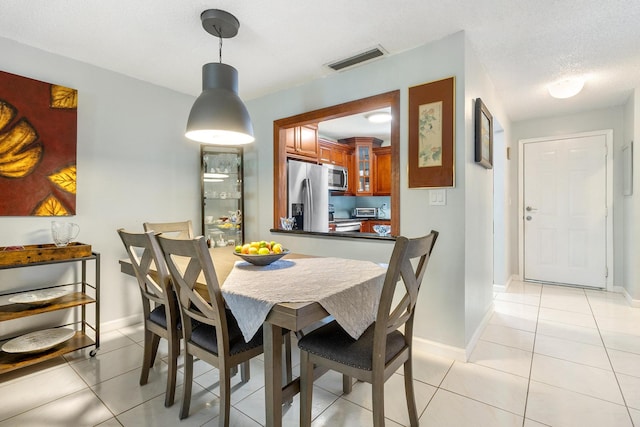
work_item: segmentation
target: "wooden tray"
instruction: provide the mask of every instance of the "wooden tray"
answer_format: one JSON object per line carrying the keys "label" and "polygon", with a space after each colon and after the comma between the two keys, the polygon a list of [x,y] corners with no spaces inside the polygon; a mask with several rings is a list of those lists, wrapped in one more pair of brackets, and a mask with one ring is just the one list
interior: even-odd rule
{"label": "wooden tray", "polygon": [[13,249],[17,246],[9,247],[0,247],[0,266],[19,265],[40,262],[78,258],[91,256],[91,245],[77,242],[73,242],[63,247],[58,247],[52,244],[29,245],[18,247],[19,249]]}

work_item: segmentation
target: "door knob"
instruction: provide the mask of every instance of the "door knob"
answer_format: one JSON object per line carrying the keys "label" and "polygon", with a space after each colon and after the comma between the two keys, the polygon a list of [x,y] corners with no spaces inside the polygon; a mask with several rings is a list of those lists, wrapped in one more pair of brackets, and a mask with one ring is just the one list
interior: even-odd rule
{"label": "door knob", "polygon": [[530,206],[527,206],[526,209],[526,211],[530,212],[533,211],[537,211],[537,208],[534,208]]}
{"label": "door knob", "polygon": [[529,221],[533,220],[532,219],[532,217],[530,216],[526,216],[526,220]]}

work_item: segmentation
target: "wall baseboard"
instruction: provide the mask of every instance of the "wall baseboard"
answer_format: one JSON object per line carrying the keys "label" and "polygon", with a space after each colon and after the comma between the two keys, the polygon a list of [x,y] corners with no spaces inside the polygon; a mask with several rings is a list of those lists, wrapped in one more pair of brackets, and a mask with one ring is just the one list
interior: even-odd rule
{"label": "wall baseboard", "polygon": [[493,292],[496,293],[501,293],[506,292],[508,288],[508,284],[503,285],[493,284]]}
{"label": "wall baseboard", "polygon": [[494,303],[492,302],[490,306],[485,315],[474,332],[474,333],[469,341],[466,346],[466,360],[470,360],[469,359],[480,337],[488,324],[490,319],[494,312]]}
{"label": "wall baseboard", "polygon": [[108,332],[116,330],[125,327],[141,323],[141,312],[130,316],[106,322],[100,324],[101,332]]}
{"label": "wall baseboard", "polygon": [[508,278],[507,282],[503,285],[493,284],[493,291],[494,293],[501,292],[506,292],[511,284],[513,280],[517,280],[518,276],[517,275],[513,275]]}
{"label": "wall baseboard", "polygon": [[466,353],[465,349],[448,345],[414,336],[413,341],[413,348],[414,354],[418,351],[432,354],[454,360],[465,362],[467,361]]}
{"label": "wall baseboard", "polygon": [[632,307],[636,308],[640,308],[640,299],[635,299],[628,293],[627,289],[621,286],[615,286],[613,290],[615,292],[622,293],[627,301],[630,305]]}
{"label": "wall baseboard", "polygon": [[414,351],[417,351],[429,353],[439,356],[467,363],[479,339],[494,311],[493,302],[477,328],[472,337],[467,344],[465,348],[456,347],[414,336],[413,341]]}

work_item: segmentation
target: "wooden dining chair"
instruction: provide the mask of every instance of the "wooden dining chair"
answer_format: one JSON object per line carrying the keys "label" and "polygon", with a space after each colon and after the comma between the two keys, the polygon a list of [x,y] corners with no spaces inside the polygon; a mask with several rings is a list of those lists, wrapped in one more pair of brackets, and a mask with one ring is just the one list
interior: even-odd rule
{"label": "wooden dining chair", "polygon": [[[165,406],[171,406],[174,402],[176,380],[177,360],[180,351],[179,312],[177,301],[171,282],[170,276],[153,231],[142,233],[130,233],[118,228],[118,233],[125,247],[131,261],[139,287],[142,301],[144,324],[144,349],[143,364],[140,379],[140,385],[147,384],[150,367],[154,364],[159,344],[160,338],[166,339],[168,343],[168,373],[165,397]],[[155,269],[152,275],[151,268]]]}
{"label": "wooden dining chair", "polygon": [[[189,413],[193,375],[193,360],[194,356],[218,368],[220,389],[220,405],[219,426],[229,426],[230,398],[230,380],[232,369],[240,365],[241,369],[241,379],[243,383],[249,380],[249,360],[263,352],[263,334],[261,328],[249,342],[245,341],[237,322],[230,310],[226,308],[210,254],[204,236],[189,240],[170,239],[158,234],[157,239],[161,248],[177,294],[181,314],[184,345],[184,372],[183,401],[179,419],[187,417]],[[290,334],[286,330],[285,343],[289,340],[287,353],[287,377],[291,376]],[[204,278],[208,295],[204,295],[196,289],[196,283]]]}
{"label": "wooden dining chair", "polygon": [[191,219],[186,221],[176,222],[154,223],[147,222],[143,223],[144,230],[149,231],[153,230],[157,233],[163,233],[164,235],[180,239],[192,239],[194,235]]}
{"label": "wooden dining chair", "polygon": [[[341,372],[347,379],[343,384],[344,393],[351,392],[351,377],[372,384],[373,406],[373,423],[375,427],[384,426],[384,383],[400,366],[404,365],[405,392],[411,426],[418,426],[418,417],[415,404],[412,369],[412,342],[414,311],[419,290],[431,252],[439,233],[432,230],[428,236],[412,239],[401,236],[397,237],[384,281],[375,322],[356,340],[351,337],[334,321],[307,334],[298,341],[300,352],[300,385],[301,391],[300,426],[310,426],[311,418],[314,365]],[[392,304],[399,283],[404,283],[403,298],[396,304]],[[412,264],[417,258],[415,271]],[[404,325],[404,332],[399,330]]]}

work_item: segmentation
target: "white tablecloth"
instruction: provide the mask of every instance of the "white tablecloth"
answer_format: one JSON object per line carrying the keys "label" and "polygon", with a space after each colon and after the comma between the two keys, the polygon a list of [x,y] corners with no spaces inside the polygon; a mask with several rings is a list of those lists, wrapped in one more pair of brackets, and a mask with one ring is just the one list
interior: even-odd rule
{"label": "white tablecloth", "polygon": [[291,302],[317,302],[354,338],[358,338],[375,319],[386,270],[384,267],[372,262],[329,257],[324,258],[281,259],[265,267],[254,266],[244,261],[238,261],[222,286],[222,293],[228,306],[237,320],[244,337],[248,341],[255,335],[273,306],[278,303]]}

